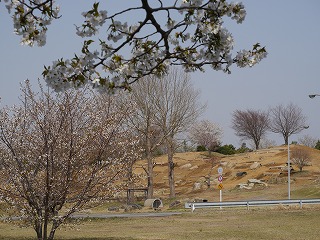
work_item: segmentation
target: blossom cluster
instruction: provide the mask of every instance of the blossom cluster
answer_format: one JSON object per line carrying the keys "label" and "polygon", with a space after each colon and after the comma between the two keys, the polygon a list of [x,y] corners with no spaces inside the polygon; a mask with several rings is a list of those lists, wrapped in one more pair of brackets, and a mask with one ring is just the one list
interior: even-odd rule
{"label": "blossom cluster", "polygon": [[60,59],[53,62],[52,66],[45,67],[43,74],[48,85],[52,87],[57,91],[64,91],[70,88],[77,88],[86,84],[89,83],[96,85],[95,76],[100,74],[96,71],[94,66],[95,62],[98,58],[98,52],[96,51],[92,53],[88,52],[79,56],[75,56],[73,59],[69,60]]}
{"label": "blossom cluster", "polygon": [[81,28],[80,27],[76,27],[77,31],[77,35],[83,37],[90,37],[98,33],[98,28],[102,26],[105,22],[107,18],[107,11],[103,10],[99,11],[98,9],[99,3],[95,3],[93,6],[93,9],[87,12],[83,12],[82,15],[86,19],[84,24],[83,24]]}
{"label": "blossom cluster", "polygon": [[54,1],[37,0],[29,1],[30,2],[19,0],[4,0],[7,9],[9,13],[12,13],[13,24],[14,26],[14,31],[17,35],[21,36],[21,44],[24,45],[33,46],[35,43],[39,46],[44,46],[46,43],[46,34],[48,26],[51,24],[52,20],[59,17],[59,6],[54,6]]}
{"label": "blossom cluster", "polygon": [[236,63],[238,67],[244,67],[248,66],[252,67],[253,66],[259,62],[268,55],[264,48],[260,48],[260,44],[256,44],[251,51],[246,50],[242,50],[238,52],[235,58]]}

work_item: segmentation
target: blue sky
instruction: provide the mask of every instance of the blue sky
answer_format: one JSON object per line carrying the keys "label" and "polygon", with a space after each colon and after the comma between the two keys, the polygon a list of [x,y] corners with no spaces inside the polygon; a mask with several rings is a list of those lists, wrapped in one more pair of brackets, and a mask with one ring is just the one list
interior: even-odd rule
{"label": "blue sky", "polygon": [[[201,101],[206,102],[208,107],[203,117],[219,124],[224,130],[223,144],[231,143],[238,147],[241,143],[230,127],[231,123],[232,111],[239,109],[244,110],[248,109],[265,110],[280,104],[286,105],[291,102],[301,107],[308,120],[309,129],[305,130],[301,134],[292,136],[290,140],[296,140],[303,135],[308,135],[320,139],[320,98],[311,99],[307,96],[312,93],[320,93],[319,71],[320,67],[320,16],[318,12],[320,8],[320,1],[316,0],[299,1],[295,0],[243,0],[248,15],[242,25],[227,21],[227,26],[235,39],[235,50],[248,49],[257,42],[266,47],[268,51],[268,57],[252,68],[246,68],[240,69],[233,66],[231,76],[208,68],[205,73],[193,73],[192,77],[195,87],[201,91]],[[48,34],[47,45],[41,48],[21,46],[19,37],[13,34],[12,22],[5,8],[0,3],[0,27],[2,31],[0,42],[0,93],[2,105],[11,105],[18,102],[20,82],[28,78],[32,82],[36,83],[41,74],[44,65],[51,65],[52,61],[62,57],[69,58],[80,50],[82,39],[76,36],[74,24],[80,24],[82,19],[80,13],[90,7],[94,1],[82,0],[57,1],[61,7],[62,18],[51,25]],[[110,8],[117,8],[127,1],[110,1],[103,3]],[[268,138],[274,140],[279,144],[283,143],[281,136],[269,133]]]}

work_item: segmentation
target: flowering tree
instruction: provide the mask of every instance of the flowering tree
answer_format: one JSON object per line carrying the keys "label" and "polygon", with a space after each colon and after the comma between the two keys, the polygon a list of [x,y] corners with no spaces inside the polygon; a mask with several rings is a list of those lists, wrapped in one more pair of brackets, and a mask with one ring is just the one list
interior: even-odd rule
{"label": "flowering tree", "polygon": [[122,143],[126,136],[126,130],[122,125],[127,113],[127,109],[121,109],[113,100],[113,96],[103,97],[93,96],[87,92],[79,91],[67,91],[63,93],[54,94],[43,89],[37,94],[31,90],[29,83],[23,86],[22,104],[16,107],[0,109],[0,199],[15,207],[27,222],[32,225],[36,232],[38,239],[53,239],[56,229],[73,213],[93,203],[108,197],[115,193],[120,188],[116,181],[125,174],[128,154],[122,154],[127,145]]}
{"label": "flowering tree", "polygon": [[[144,187],[138,182],[141,182],[142,175],[140,174],[136,174],[134,171],[134,166],[136,162],[142,158],[143,148],[141,142],[140,136],[136,134],[136,132],[131,129],[126,129],[122,134],[126,137],[121,141],[119,142],[120,148],[118,148],[119,153],[122,157],[122,158],[126,160],[125,170],[126,176],[126,182],[127,182],[125,186],[129,189]],[[127,203],[131,203],[133,199],[133,192],[130,192],[129,198]]]}
{"label": "flowering tree", "polygon": [[211,152],[215,148],[221,143],[222,131],[222,129],[216,124],[207,120],[203,120],[197,123],[196,123],[191,127],[189,132],[189,136],[192,142],[197,144],[201,146],[203,146]]}
{"label": "flowering tree", "polygon": [[302,137],[298,138],[298,143],[302,145],[307,146],[311,148],[315,148],[316,145],[318,140],[309,135],[303,135]]}
{"label": "flowering tree", "polygon": [[[89,84],[96,88],[112,91],[116,88],[130,89],[130,84],[147,75],[155,75],[159,76],[167,72],[169,65],[181,65],[188,71],[204,70],[204,66],[209,66],[215,70],[221,70],[230,74],[230,65],[235,64],[239,67],[253,66],[261,61],[267,54],[266,50],[258,43],[253,45],[252,50],[240,50],[234,55],[233,49],[234,40],[231,34],[223,25],[223,19],[228,17],[240,24],[245,20],[246,12],[243,3],[229,3],[225,0],[183,0],[159,1],[135,0],[135,7],[125,8],[118,12],[109,12],[100,9],[99,2],[94,3],[91,9],[82,13],[85,22],[76,28],[76,34],[85,39],[80,53],[69,59],[59,59],[50,66],[46,66],[43,72],[43,76],[48,85],[57,91]],[[21,44],[43,46],[46,42],[46,33],[52,20],[60,18],[59,9],[54,0],[2,0],[14,20],[14,31],[21,36]],[[129,15],[139,19],[134,23],[122,22],[121,19],[128,19]],[[99,30],[105,34],[99,34]]]}

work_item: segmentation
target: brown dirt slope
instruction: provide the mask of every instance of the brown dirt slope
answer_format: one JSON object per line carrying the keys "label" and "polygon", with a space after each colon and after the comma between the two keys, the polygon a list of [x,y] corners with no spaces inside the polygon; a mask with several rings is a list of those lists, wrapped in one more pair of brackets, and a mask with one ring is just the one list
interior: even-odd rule
{"label": "brown dirt slope", "polygon": [[[220,155],[214,155],[210,156],[204,152],[196,152],[178,153],[174,155],[175,169],[176,193],[179,198],[192,198],[196,197],[209,198],[216,200],[219,193],[218,184],[218,167],[223,167],[223,173],[222,190],[226,199],[233,199],[244,198],[261,198],[265,199],[280,198],[285,198],[287,194],[287,146],[280,146],[267,149],[263,149],[256,151],[228,156]],[[310,166],[305,166],[300,173],[297,166],[292,165],[291,184],[294,198],[294,191],[302,191],[301,189],[315,188],[317,193],[320,198],[320,190],[319,186],[320,178],[320,151],[315,149],[297,145],[291,145],[289,149],[299,148],[304,148],[310,153],[311,159]],[[168,197],[169,193],[167,171],[167,160],[166,156],[160,156],[155,159],[156,165],[154,169],[155,177],[155,196],[164,198]],[[267,184],[260,185],[256,185],[251,189],[239,189],[239,184],[247,183],[249,179],[257,179]],[[146,161],[138,161],[135,166],[135,172],[144,175],[144,171],[142,166],[146,166]],[[137,184],[141,186],[146,186],[146,175],[143,181]],[[248,192],[244,195],[241,193]]]}

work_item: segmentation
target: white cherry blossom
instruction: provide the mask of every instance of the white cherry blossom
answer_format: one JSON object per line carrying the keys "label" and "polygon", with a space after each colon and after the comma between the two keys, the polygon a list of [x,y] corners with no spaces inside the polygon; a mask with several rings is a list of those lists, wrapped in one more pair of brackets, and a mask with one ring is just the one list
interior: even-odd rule
{"label": "white cherry blossom", "polygon": [[[255,44],[251,50],[234,50],[234,39],[232,35],[224,26],[223,19],[229,18],[241,24],[247,15],[243,3],[235,3],[224,0],[159,0],[160,6],[153,6],[150,0],[135,0],[136,7],[124,8],[118,12],[112,12],[112,8],[106,9],[100,9],[99,2],[94,3],[91,9],[82,13],[84,20],[82,25],[76,27],[76,34],[85,39],[80,54],[69,60],[59,60],[54,62],[43,71],[43,76],[47,84],[58,91],[90,84],[94,87],[105,88],[112,91],[119,88],[130,89],[130,84],[147,75],[161,75],[165,73],[170,65],[180,65],[188,71],[204,70],[204,66],[210,65],[213,69],[230,73],[230,66],[234,64],[239,67],[251,67],[258,63],[267,56],[266,49],[259,44]],[[59,9],[54,0],[2,0],[12,17],[14,25],[14,32],[21,37],[21,44],[42,46],[46,44],[46,33],[51,22],[59,18]],[[122,19],[128,19],[134,14],[140,19],[135,22],[126,22]]]}

